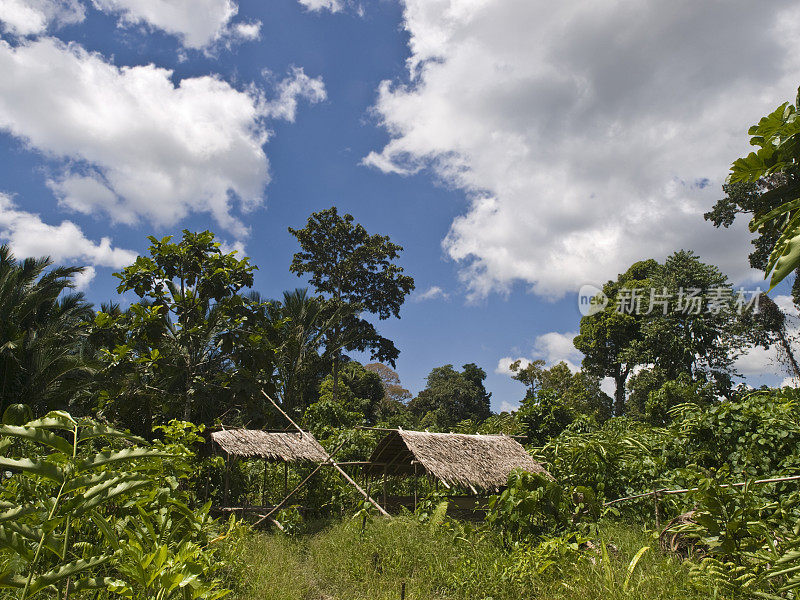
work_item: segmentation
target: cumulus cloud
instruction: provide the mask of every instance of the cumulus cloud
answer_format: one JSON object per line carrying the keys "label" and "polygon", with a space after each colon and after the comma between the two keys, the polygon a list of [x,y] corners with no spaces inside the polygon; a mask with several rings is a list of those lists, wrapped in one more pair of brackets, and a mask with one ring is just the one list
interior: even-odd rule
{"label": "cumulus cloud", "polygon": [[290,75],[276,85],[276,97],[273,101],[265,103],[264,108],[265,116],[282,119],[291,122],[295,121],[298,104],[298,99],[305,99],[311,102],[319,102],[325,100],[327,96],[324,84],[321,78],[311,78],[305,74],[303,68],[293,67]]}
{"label": "cumulus cloud", "polygon": [[0,129],[26,142],[28,146],[62,162],[63,171],[48,182],[64,207],[86,214],[106,213],[113,222],[133,224],[144,218],[156,226],[171,226],[192,212],[209,212],[219,225],[238,238],[248,235],[248,229],[233,210],[246,212],[260,206],[269,176],[268,161],[262,146],[268,140],[267,118],[294,118],[298,96],[314,102],[324,98],[323,82],[296,70],[280,85],[278,99],[268,101],[255,86],[240,91],[214,75],[194,77],[172,82],[173,71],[151,65],[118,67],[75,44],[66,45],[48,37],[13,47],[0,39]]}
{"label": "cumulus cloud", "polygon": [[76,290],[80,291],[87,290],[96,275],[96,269],[91,266],[85,266],[82,272],[78,273],[73,277],[73,281]]}
{"label": "cumulus cloud", "polygon": [[2,30],[13,35],[20,36],[36,35],[41,34],[49,29],[82,22],[85,17],[85,8],[78,0],[1,0],[0,5],[0,26]]}
{"label": "cumulus cloud", "polygon": [[[768,379],[779,379],[785,376],[790,370],[785,359],[777,344],[767,349],[760,347],[752,347],[735,361],[734,368],[746,378]],[[790,295],[778,295],[772,299],[778,307],[782,310],[787,317],[786,324],[786,334],[795,354],[800,354],[800,349],[796,348],[795,340],[800,339],[800,322],[797,318],[800,314]]]}
{"label": "cumulus cloud", "polygon": [[232,23],[233,18],[237,15],[238,5],[231,0],[92,0],[95,7],[108,13],[119,15],[121,26],[143,25],[162,30],[179,38],[185,47],[197,49],[206,48],[222,40],[240,39],[247,40],[259,39],[261,22],[247,22]]}
{"label": "cumulus cloud", "polygon": [[[111,238],[103,237],[98,244],[88,239],[77,225],[70,221],[63,221],[58,225],[45,224],[39,215],[18,209],[9,195],[0,193],[0,241],[7,243],[18,257],[31,257],[50,256],[56,264],[72,263],[121,268],[130,264],[136,259],[137,253],[129,250],[113,247]],[[94,269],[87,269],[77,282],[85,287],[94,276]]]}
{"label": "cumulus cloud", "polygon": [[731,161],[747,150],[747,127],[784,100],[794,98],[800,61],[800,9],[791,0],[781,0],[765,5],[742,0],[727,2],[723,11],[714,3],[623,0],[618,2],[556,3],[526,0],[405,0],[404,25],[409,34],[408,82],[382,82],[374,112],[392,137],[386,146],[369,154],[363,162],[386,172],[406,174],[428,168],[448,184],[464,190],[470,202],[467,212],[454,220],[443,244],[448,256],[462,265],[462,275],[474,298],[509,289],[515,281],[527,282],[536,294],[557,298],[587,282],[611,278],[635,261],[647,257],[661,258],[679,248],[693,248],[705,260],[715,262],[739,282],[754,276],[746,262],[749,235],[743,222],[727,232],[716,230],[701,217],[721,194],[720,187]]}
{"label": "cumulus cloud", "polygon": [[341,11],[343,7],[340,0],[299,0],[300,4],[310,11],[317,11],[328,10],[335,13]]}
{"label": "cumulus cloud", "polygon": [[225,254],[236,252],[238,254],[238,258],[241,259],[246,256],[246,251],[244,243],[240,241],[236,241],[232,242],[222,241],[220,244],[220,250]]}
{"label": "cumulus cloud", "polygon": [[519,357],[515,358],[510,356],[499,359],[495,372],[499,374],[511,375],[510,365],[518,359],[524,368],[534,360],[544,360],[547,367],[550,367],[561,362],[565,362],[571,371],[575,372],[579,370],[583,355],[574,346],[573,341],[577,334],[576,332],[549,332],[535,337],[530,359],[525,357]]}
{"label": "cumulus cloud", "polygon": [[420,302],[438,299],[448,299],[449,295],[439,286],[433,285],[423,292],[413,294],[410,299],[414,302]]}

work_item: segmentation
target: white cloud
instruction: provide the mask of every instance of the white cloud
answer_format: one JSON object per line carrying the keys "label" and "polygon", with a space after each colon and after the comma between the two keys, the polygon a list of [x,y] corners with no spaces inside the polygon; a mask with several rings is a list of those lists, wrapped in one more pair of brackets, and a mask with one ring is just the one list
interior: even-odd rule
{"label": "white cloud", "polygon": [[577,332],[569,332],[565,333],[555,332],[549,332],[537,337],[534,342],[534,356],[543,358],[548,366],[564,361],[573,372],[577,372],[584,355],[574,347],[573,339],[578,335]]}
{"label": "white cloud", "polygon": [[172,71],[151,65],[118,67],[76,44],[66,45],[54,39],[44,38],[13,47],[0,39],[0,128],[54,159],[65,161],[63,173],[49,181],[62,205],[85,214],[105,212],[113,222],[132,224],[143,218],[160,227],[171,226],[192,212],[209,212],[220,225],[239,239],[250,231],[232,212],[237,208],[245,212],[260,206],[269,176],[268,161],[262,146],[268,139],[266,117],[294,118],[298,95],[314,102],[325,97],[322,80],[309,78],[299,69],[279,84],[279,98],[269,102],[255,86],[240,91],[215,76],[190,77],[173,84]]}
{"label": "white cloud", "polygon": [[798,387],[798,382],[796,378],[792,377],[785,377],[782,382],[781,381],[780,387]]}
{"label": "white cloud", "polygon": [[497,374],[511,376],[513,373],[510,365],[516,361],[520,361],[521,368],[525,368],[529,365],[531,361],[523,357],[519,357],[515,358],[510,356],[500,358],[494,372]]}
{"label": "white cloud", "polygon": [[246,255],[246,251],[244,243],[240,241],[236,241],[232,242],[222,241],[220,244],[220,249],[224,254],[228,254],[234,252],[238,254],[237,258],[240,259],[244,258]]}
{"label": "white cloud", "polygon": [[87,290],[96,275],[96,269],[91,266],[85,266],[83,271],[73,277],[73,281],[76,290],[80,291]]}
{"label": "white cloud", "polygon": [[583,357],[582,353],[574,347],[573,341],[577,333],[573,332],[562,333],[558,332],[549,332],[535,337],[530,359],[523,357],[514,358],[509,356],[500,359],[494,373],[511,376],[512,372],[510,366],[514,361],[519,360],[523,369],[534,360],[544,360],[547,368],[551,367],[561,362],[565,362],[572,372],[580,371],[580,364]]}
{"label": "white cloud", "polygon": [[441,299],[447,300],[450,296],[439,286],[430,286],[425,292],[416,293],[410,297],[413,302],[421,302],[430,300]]}
{"label": "white cloud", "polygon": [[180,38],[185,47],[197,49],[206,48],[223,39],[241,39],[248,40],[259,39],[261,22],[241,23],[231,23],[238,11],[238,5],[231,0],[93,0],[95,7],[108,13],[120,15],[120,25],[127,26],[143,24],[166,32]]}
{"label": "white cloud", "polygon": [[5,32],[19,36],[35,35],[43,33],[52,27],[56,28],[71,24],[82,22],[85,17],[84,6],[77,0],[0,0],[0,25]]}
{"label": "white cloud", "polygon": [[659,258],[686,246],[742,282],[755,275],[747,268],[748,232],[742,222],[732,230],[716,230],[701,217],[721,194],[720,185],[732,160],[748,150],[746,128],[785,99],[794,99],[800,65],[800,8],[789,0],[762,5],[743,0],[727,2],[723,11],[716,3],[639,1],[544,4],[527,0],[405,0],[405,26],[410,35],[409,84],[382,82],[375,111],[392,140],[380,151],[367,155],[365,163],[388,172],[411,173],[428,167],[447,183],[465,191],[471,202],[467,213],[455,219],[443,244],[449,256],[463,265],[462,275],[474,297],[508,289],[515,280],[527,281],[535,293],[556,298],[586,282],[612,278],[636,260],[648,257]]}
{"label": "white cloud", "polygon": [[499,412],[511,412],[515,411],[519,409],[519,403],[512,403],[506,400],[501,402]]}
{"label": "white cloud", "polygon": [[328,10],[335,13],[341,11],[343,7],[340,0],[299,0],[300,4],[310,11],[317,11]]}
{"label": "white cloud", "polygon": [[299,97],[312,102],[319,102],[325,100],[327,96],[324,84],[321,78],[311,78],[306,75],[302,68],[293,67],[290,75],[276,85],[277,97],[264,105],[264,115],[270,117],[284,119],[290,122],[295,121]]}
{"label": "white cloud", "polygon": [[[63,221],[57,226],[47,224],[42,221],[39,215],[19,210],[9,196],[0,192],[0,241],[9,244],[13,252],[20,258],[50,256],[56,264],[63,264],[68,262],[87,263],[92,265],[119,268],[129,265],[136,259],[137,253],[127,250],[113,247],[110,237],[103,237],[98,244],[87,239],[80,228],[71,221]],[[78,282],[86,286],[94,276],[94,269],[85,271]]]}
{"label": "white cloud", "polygon": [[[736,359],[733,366],[745,378],[752,378],[758,383],[773,383],[791,372],[787,358],[778,343],[767,349],[759,346],[749,348],[746,353]],[[796,342],[800,337],[800,323],[798,310],[790,295],[779,295],[772,298],[775,303],[787,317],[785,323],[787,339],[796,357],[800,355],[800,351],[797,347]]]}
{"label": "white cloud", "polygon": [[771,299],[785,314],[791,317],[796,317],[800,316],[800,313],[791,296],[787,295],[778,295]]}

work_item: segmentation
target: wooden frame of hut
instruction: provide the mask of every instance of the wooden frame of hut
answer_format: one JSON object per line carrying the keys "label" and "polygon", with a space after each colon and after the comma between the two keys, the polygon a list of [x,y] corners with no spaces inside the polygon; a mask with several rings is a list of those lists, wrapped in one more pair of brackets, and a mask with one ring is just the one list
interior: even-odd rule
{"label": "wooden frame of hut", "polygon": [[264,471],[262,487],[262,504],[266,505],[266,486],[267,466],[268,462],[284,462],[284,497],[287,493],[288,483],[288,464],[300,462],[319,464],[328,460],[328,454],[314,437],[306,432],[271,432],[258,430],[236,429],[227,429],[211,433],[211,438],[226,454],[226,464],[223,503],[228,504],[230,461],[239,458],[261,458],[264,462]]}
{"label": "wooden frame of hut", "polygon": [[[372,453],[364,471],[371,485],[373,477],[383,477],[384,507],[391,502],[386,493],[386,479],[390,476],[413,477],[413,508],[417,503],[417,491],[416,480],[418,476],[429,476],[449,489],[455,485],[469,490],[477,497],[480,490],[497,491],[506,485],[509,474],[516,468],[551,476],[540,464],[531,457],[520,443],[507,435],[490,435],[422,432],[397,429],[388,431]],[[456,502],[457,507],[473,511],[477,504],[474,497],[470,501]],[[393,505],[411,504],[410,499],[396,498]]]}

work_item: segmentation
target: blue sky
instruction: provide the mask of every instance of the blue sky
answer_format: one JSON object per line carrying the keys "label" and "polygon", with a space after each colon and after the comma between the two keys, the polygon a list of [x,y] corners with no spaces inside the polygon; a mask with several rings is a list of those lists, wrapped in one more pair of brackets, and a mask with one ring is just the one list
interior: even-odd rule
{"label": "blue sky", "polygon": [[[746,129],[758,117],[795,93],[800,77],[800,13],[791,2],[772,2],[769,8],[731,0],[724,11],[690,2],[563,3],[559,6],[526,0],[270,0],[0,0],[0,207],[0,240],[10,242],[18,254],[49,254],[61,262],[92,266],[83,286],[96,304],[115,296],[113,272],[147,246],[146,237],[210,227],[230,246],[242,248],[259,267],[255,287],[269,297],[305,283],[287,271],[296,243],[286,228],[302,226],[311,212],[334,205],[354,215],[369,231],[386,234],[405,247],[401,263],[416,280],[417,292],[403,307],[401,320],[381,323],[381,331],[401,348],[398,371],[404,384],[416,393],[433,366],[474,362],[486,369],[495,411],[516,405],[524,390],[501,369],[512,358],[581,361],[569,341],[579,322],[575,292],[585,283],[601,284],[635,261],[690,247],[747,288],[759,283],[746,264],[748,235],[744,222],[720,233],[701,219],[717,197],[729,163],[747,149]],[[784,378],[769,353],[755,352],[739,363],[752,384]]]}

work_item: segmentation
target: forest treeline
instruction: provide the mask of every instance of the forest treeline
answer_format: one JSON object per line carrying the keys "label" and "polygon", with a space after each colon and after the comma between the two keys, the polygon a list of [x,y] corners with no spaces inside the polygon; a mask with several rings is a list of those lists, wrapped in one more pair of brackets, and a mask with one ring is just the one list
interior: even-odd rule
{"label": "forest treeline", "polygon": [[[275,299],[254,290],[255,264],[220,245],[209,230],[150,240],[148,253],[117,273],[119,296],[96,308],[73,288],[81,266],[55,266],[46,258],[16,258],[7,245],[0,250],[0,597],[218,599],[233,591],[242,598],[398,597],[408,582],[416,598],[638,598],[795,598],[800,585],[800,495],[795,478],[800,472],[800,392],[792,387],[752,388],[738,382],[737,359],[755,348],[776,349],[788,375],[800,379],[794,346],[800,287],[796,276],[789,301],[779,303],[759,291],[734,288],[725,274],[687,249],[637,262],[590,295],[573,344],[583,357],[580,365],[520,359],[510,364],[510,374],[521,386],[518,411],[493,413],[484,370],[475,363],[433,365],[423,390],[413,397],[393,369],[401,349],[380,333],[382,320],[397,318],[415,283],[400,265],[402,247],[383,235],[372,233],[335,207],[312,214],[303,228],[289,228],[299,247],[288,268],[304,282]],[[229,461],[210,453],[207,434],[210,427],[287,428],[269,398],[342,460],[365,460],[379,437],[369,426],[516,435],[551,475],[512,471],[505,489],[486,491],[487,519],[475,525],[448,516],[451,495],[423,480],[418,510],[395,519],[376,519],[361,497],[331,470],[319,472],[293,504],[274,515],[286,535],[310,534],[309,543],[256,535],[238,520],[210,518],[224,490],[239,504],[280,500],[277,468]],[[800,267],[800,128],[796,104],[784,103],[750,130],[755,151],[734,162],[721,200],[704,216],[716,227],[729,227],[738,215],[749,215],[754,234],[750,265],[766,272],[772,289]],[[408,482],[394,481],[389,492],[410,493]],[[657,490],[677,488],[682,493],[660,497]],[[291,483],[313,472],[300,466]]]}

